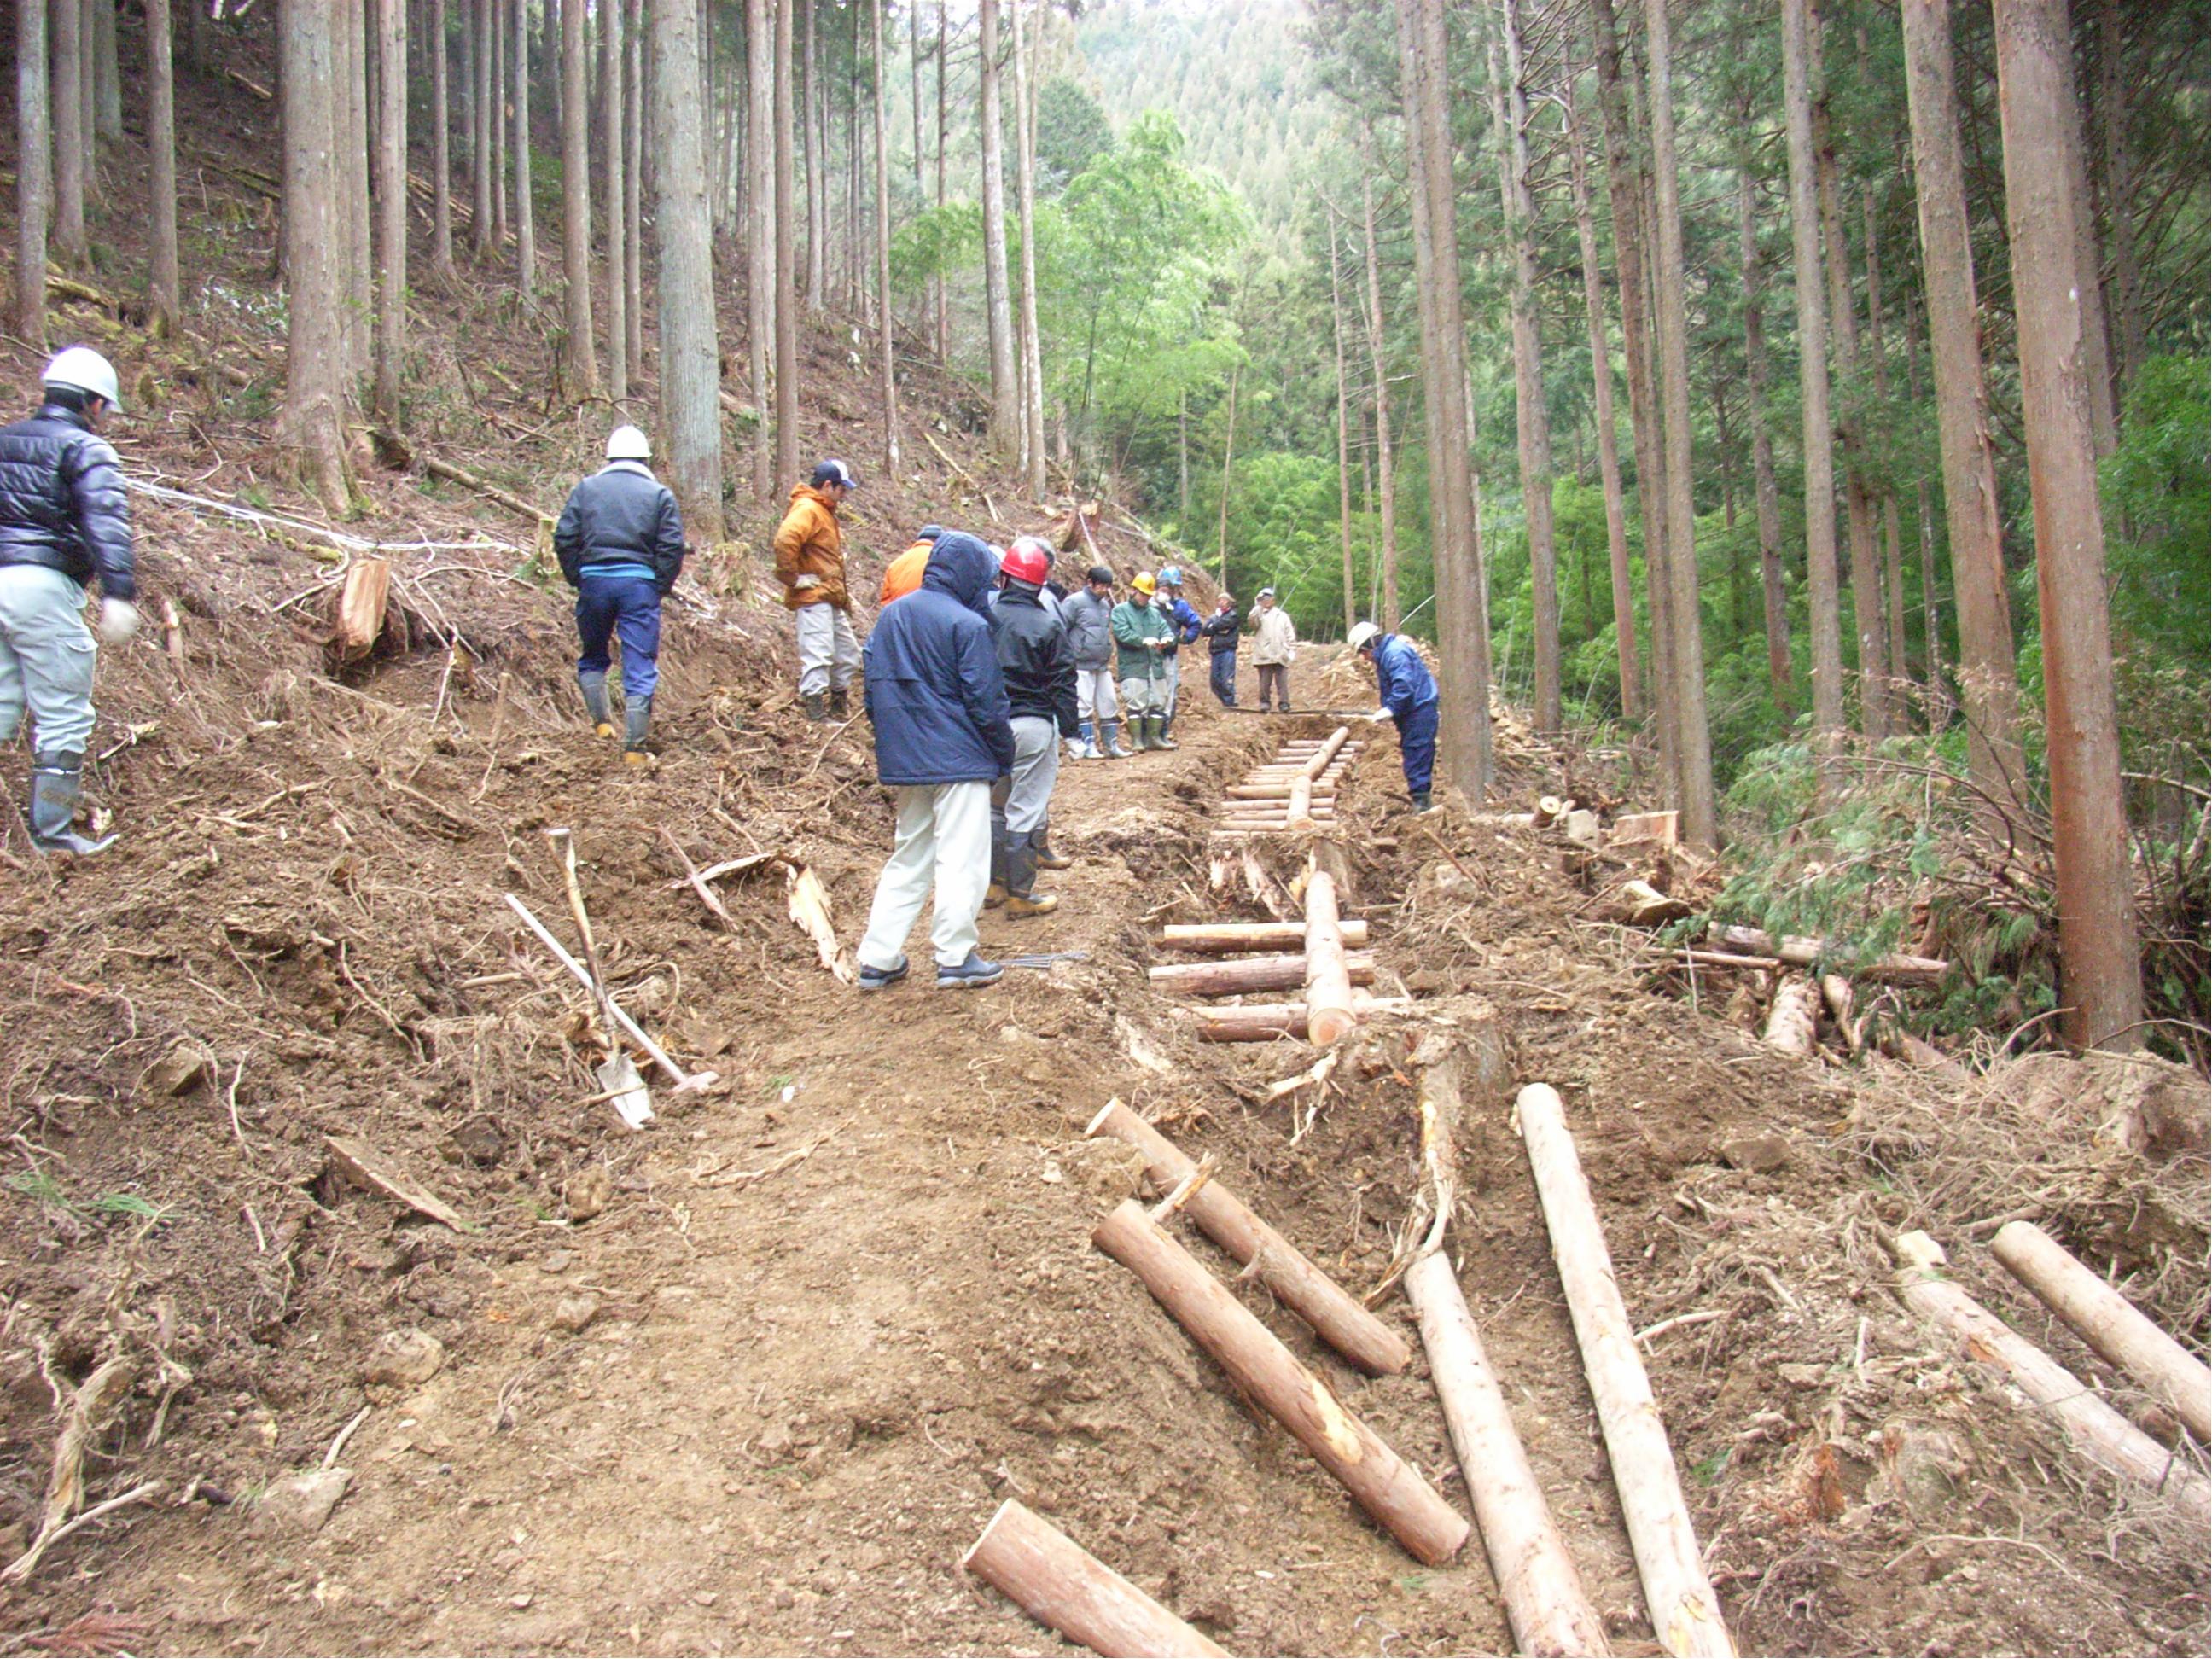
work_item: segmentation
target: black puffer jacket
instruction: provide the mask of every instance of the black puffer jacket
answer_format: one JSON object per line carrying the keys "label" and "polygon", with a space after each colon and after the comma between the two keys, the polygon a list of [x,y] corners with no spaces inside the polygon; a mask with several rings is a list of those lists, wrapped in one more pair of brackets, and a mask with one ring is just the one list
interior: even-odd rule
{"label": "black puffer jacket", "polygon": [[617,460],[576,485],[553,532],[555,548],[563,574],[572,586],[580,586],[582,573],[595,568],[639,566],[650,573],[662,595],[672,588],[684,562],[685,550],[681,518],[674,495],[640,462]]}
{"label": "black puffer jacket", "polygon": [[1046,604],[1039,589],[1011,581],[990,608],[994,650],[1004,677],[1012,718],[1033,717],[1054,720],[1062,737],[1076,736],[1079,722],[1074,663],[1066,626]]}
{"label": "black puffer jacket", "polygon": [[0,427],[0,566],[28,564],[52,568],[87,586],[97,576],[104,597],[128,600],[136,599],[135,562],[127,504],[118,457],[111,446],[91,431],[80,413],[51,403],[32,418]]}
{"label": "black puffer jacket", "polygon": [[1202,623],[1200,632],[1208,641],[1212,655],[1235,654],[1239,644],[1240,621],[1234,611],[1218,612]]}

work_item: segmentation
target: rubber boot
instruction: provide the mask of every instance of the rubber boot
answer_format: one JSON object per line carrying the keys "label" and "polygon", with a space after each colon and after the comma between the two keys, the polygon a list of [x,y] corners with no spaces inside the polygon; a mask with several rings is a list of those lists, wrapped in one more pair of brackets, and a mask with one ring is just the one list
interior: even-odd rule
{"label": "rubber boot", "polygon": [[38,753],[33,761],[29,816],[33,843],[41,852],[64,852],[82,855],[100,853],[112,846],[117,837],[112,836],[95,841],[76,832],[73,823],[81,796],[81,751],[49,750]]}
{"label": "rubber boot", "polygon": [[1048,818],[1030,833],[1030,842],[1035,856],[1036,868],[1054,872],[1063,871],[1072,867],[1073,860],[1054,851],[1048,844],[1049,823]]}
{"label": "rubber boot", "polygon": [[1155,717],[1156,734],[1155,747],[1170,750],[1179,749],[1180,745],[1173,740],[1170,734],[1174,716],[1170,714]]}
{"label": "rubber boot", "polygon": [[828,711],[830,718],[842,721],[849,718],[850,708],[848,690],[842,687],[833,689],[829,695]]}
{"label": "rubber boot", "polygon": [[1011,889],[1007,837],[1006,831],[994,825],[992,840],[990,878],[984,901],[986,908],[996,908],[1007,903]]}
{"label": "rubber boot", "polygon": [[1433,811],[1431,791],[1425,790],[1410,792],[1413,810],[1418,814],[1425,814]]}
{"label": "rubber boot", "polygon": [[1099,729],[1104,743],[1099,751],[1104,758],[1117,759],[1130,757],[1131,751],[1121,747],[1119,739],[1120,722],[1114,720],[1102,722]]}
{"label": "rubber boot", "polygon": [[1130,735],[1131,754],[1143,754],[1151,749],[1149,716],[1135,715],[1128,718],[1126,723]]}
{"label": "rubber boot", "polygon": [[612,738],[616,734],[611,714],[605,672],[578,672],[578,680],[589,718],[592,724],[596,735],[603,738]]}
{"label": "rubber boot", "polygon": [[1079,726],[1079,733],[1070,746],[1069,756],[1071,759],[1079,760],[1097,757],[1099,752],[1094,744],[1094,724],[1091,721],[1081,721]]}
{"label": "rubber boot", "polygon": [[828,718],[827,700],[823,693],[802,694],[801,701],[806,720],[812,723],[823,723]]}
{"label": "rubber boot", "polygon": [[626,764],[635,767],[648,767],[653,764],[653,757],[645,746],[650,724],[653,698],[649,696],[631,702],[626,706],[623,759]]}
{"label": "rubber boot", "polygon": [[1156,750],[1164,750],[1170,747],[1164,735],[1164,717],[1156,714],[1146,717],[1145,723],[1146,732],[1146,747]]}
{"label": "rubber boot", "polygon": [[1036,896],[1034,890],[1037,862],[1030,836],[1009,836],[1006,855],[1009,895],[1006,907],[1008,918],[1019,919],[1048,914],[1057,908],[1059,900],[1056,895]]}

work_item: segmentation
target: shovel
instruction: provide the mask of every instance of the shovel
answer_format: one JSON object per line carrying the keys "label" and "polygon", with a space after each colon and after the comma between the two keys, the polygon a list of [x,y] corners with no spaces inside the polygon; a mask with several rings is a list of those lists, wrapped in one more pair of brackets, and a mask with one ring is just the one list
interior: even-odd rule
{"label": "shovel", "polygon": [[605,980],[577,875],[572,831],[563,827],[546,832],[561,845],[564,882],[569,905],[581,936],[591,987],[599,1003],[601,1017],[610,1045],[610,1057],[594,1071],[604,1098],[611,1101],[621,1119],[632,1129],[641,1129],[654,1119],[649,1089],[623,1046],[617,1017]]}

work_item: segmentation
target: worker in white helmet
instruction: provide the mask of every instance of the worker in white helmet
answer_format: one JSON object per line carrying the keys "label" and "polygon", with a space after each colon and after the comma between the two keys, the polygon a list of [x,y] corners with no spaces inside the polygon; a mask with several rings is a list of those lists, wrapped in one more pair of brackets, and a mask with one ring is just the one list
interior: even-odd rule
{"label": "worker in white helmet", "polygon": [[605,466],[575,486],[554,530],[554,544],[563,575],[579,592],[575,613],[580,641],[578,680],[588,716],[602,738],[615,735],[607,685],[611,641],[619,641],[624,705],[623,759],[629,766],[644,767],[653,763],[647,744],[657,682],[662,601],[679,574],[686,554],[681,516],[672,493],[650,471],[650,441],[638,427],[625,424],[614,428],[607,445]]}
{"label": "worker in white helmet", "polygon": [[56,355],[44,372],[42,404],[35,416],[0,428],[0,743],[13,738],[27,708],[34,727],[30,822],[33,844],[43,852],[97,853],[112,844],[112,836],[95,842],[76,830],[82,757],[95,722],[92,693],[97,644],[83,617],[87,590],[96,580],[101,594],[98,640],[119,646],[138,630],[133,544],[118,458],[100,433],[108,413],[120,408],[116,371],[100,353],[75,345]]}

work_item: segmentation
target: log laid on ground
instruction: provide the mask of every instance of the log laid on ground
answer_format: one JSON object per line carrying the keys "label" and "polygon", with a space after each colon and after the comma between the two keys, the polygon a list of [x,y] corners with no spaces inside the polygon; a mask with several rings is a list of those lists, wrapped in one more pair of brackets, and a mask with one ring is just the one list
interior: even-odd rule
{"label": "log laid on ground", "polygon": [[[1225,995],[1249,992],[1301,988],[1306,982],[1306,957],[1301,954],[1249,958],[1241,961],[1170,964],[1149,969],[1149,980],[1159,988],[1192,995]],[[1372,983],[1376,966],[1371,953],[1347,952],[1346,969],[1353,984]]]}
{"label": "log laid on ground", "polygon": [[1989,1246],[1993,1255],[2098,1353],[2126,1373],[2177,1417],[2200,1442],[2212,1440],[2212,1371],[2110,1285],[2032,1222],[2014,1220],[2000,1229]]}
{"label": "log laid on ground", "polygon": [[[1212,1042],[1267,1042],[1286,1036],[1304,1039],[1308,1034],[1306,1006],[1303,1003],[1250,1004],[1218,1007],[1194,1007],[1185,1011],[1199,1021],[1198,1040]],[[1402,1012],[1416,1006],[1411,997],[1374,998],[1355,995],[1354,1009],[1364,1018]]]}
{"label": "log laid on ground", "polygon": [[[1241,922],[1220,924],[1166,925],[1158,943],[1160,948],[1196,953],[1216,953],[1240,951],[1302,947],[1306,933],[1303,922]],[[1356,919],[1340,921],[1340,931],[1346,946],[1364,946],[1368,941],[1368,922]]]}
{"label": "log laid on ground", "polygon": [[1305,999],[1309,1012],[1309,1041],[1320,1047],[1330,1047],[1358,1030],[1345,943],[1340,932],[1335,884],[1329,872],[1317,868],[1310,872],[1305,893]]}
{"label": "log laid on ground", "polygon": [[1310,775],[1303,775],[1292,781],[1285,809],[1285,819],[1290,827],[1309,827],[1314,821],[1311,779]]}
{"label": "log laid on ground", "polygon": [[1599,913],[1606,919],[1642,927],[1657,927],[1684,918],[1692,914],[1692,905],[1680,898],[1662,893],[1646,880],[1632,879],[1623,883]]}
{"label": "log laid on ground", "polygon": [[427,454],[421,459],[423,470],[433,477],[447,480],[474,491],[520,515],[550,527],[556,522],[555,516],[544,512],[521,498],[452,464]]}
{"label": "log laid on ground", "polygon": [[1307,762],[1307,774],[1309,777],[1316,777],[1326,769],[1335,758],[1339,751],[1346,746],[1350,737],[1350,727],[1339,726]]}
{"label": "log laid on ground", "polygon": [[1668,1652],[1679,1656],[1733,1656],[1735,1650],[1688,1516],[1667,1433],[1637,1347],[1596,1212],[1558,1095],[1549,1086],[1537,1083],[1521,1090],[1515,1106],[1607,1451],[1652,1627]]}
{"label": "log laid on ground", "polygon": [[[1710,935],[1730,949],[1753,954],[1775,956],[1792,966],[1808,967],[1830,951],[1826,941],[1816,938],[1785,935],[1778,938],[1761,929],[1715,923]],[[1948,961],[1893,952],[1859,969],[1859,976],[1874,981],[1905,985],[1935,985],[1948,969]]]}
{"label": "log laid on ground", "polygon": [[1403,1285],[1418,1318],[1431,1376],[1518,1650],[1524,1655],[1607,1655],[1611,1651],[1603,1626],[1548,1510],[1449,1258],[1441,1249],[1421,1257],[1407,1269]]}
{"label": "log laid on ground", "polygon": [[1420,1475],[1351,1413],[1233,1294],[1132,1200],[1121,1203],[1093,1231],[1093,1243],[1133,1272],[1248,1397],[1265,1408],[1416,1559],[1432,1566],[1449,1561],[1464,1544],[1470,1527]]}
{"label": "log laid on ground", "polygon": [[411,1179],[398,1164],[374,1146],[363,1140],[325,1135],[325,1145],[329,1159],[340,1174],[355,1183],[387,1197],[457,1231],[470,1231],[470,1225],[456,1211]]}
{"label": "log laid on ground", "polygon": [[1726,971],[1773,972],[1783,965],[1778,957],[1748,956],[1681,947],[1674,952],[1674,958],[1686,965]]}
{"label": "log laid on ground", "polygon": [[1065,1638],[1112,1659],[1123,1656],[1164,1659],[1223,1655],[1225,1651],[1097,1559],[1054,1526],[1012,1498],[1001,1506],[960,1565],[993,1585],[1030,1614]]}
{"label": "log laid on ground", "polygon": [[333,618],[331,647],[342,660],[354,660],[368,654],[381,635],[386,614],[390,575],[389,560],[363,556],[351,562],[338,594]]}
{"label": "log laid on ground", "polygon": [[[1224,792],[1224,798],[1232,801],[1286,801],[1291,792],[1291,783],[1285,781],[1281,783],[1240,783],[1228,787]],[[1335,784],[1315,782],[1310,793],[1316,802],[1331,799],[1336,793]]]}
{"label": "log laid on ground", "polygon": [[2067,1368],[1984,1309],[1972,1296],[1942,1273],[1946,1258],[1941,1246],[1923,1232],[1914,1231],[1889,1241],[1889,1248],[1899,1264],[1898,1293],[1910,1309],[1944,1328],[1967,1358],[1994,1365],[2063,1424],[2073,1443],[2090,1461],[2109,1472],[2168,1494],[2184,1507],[2200,1527],[2212,1522],[2212,1487],[2176,1455],[2130,1423]]}
{"label": "log laid on ground", "polygon": [[[1371,1376],[1402,1372],[1412,1357],[1407,1343],[1215,1179],[1195,1189],[1187,1201],[1187,1212],[1200,1228],[1341,1354]],[[1109,1102],[1089,1125],[1085,1136],[1109,1135],[1139,1152],[1152,1181],[1162,1190],[1171,1190],[1197,1174],[1197,1166],[1153,1127],[1117,1100]]]}
{"label": "log laid on ground", "polygon": [[1765,1042],[1784,1052],[1801,1056],[1810,1056],[1815,1049],[1820,1000],[1818,990],[1808,981],[1795,978],[1781,985],[1775,993],[1764,1034]]}
{"label": "log laid on ground", "polygon": [[1679,845],[1679,811],[1668,810],[1619,816],[1612,826],[1609,841],[1614,846],[1654,842],[1669,849]]}

